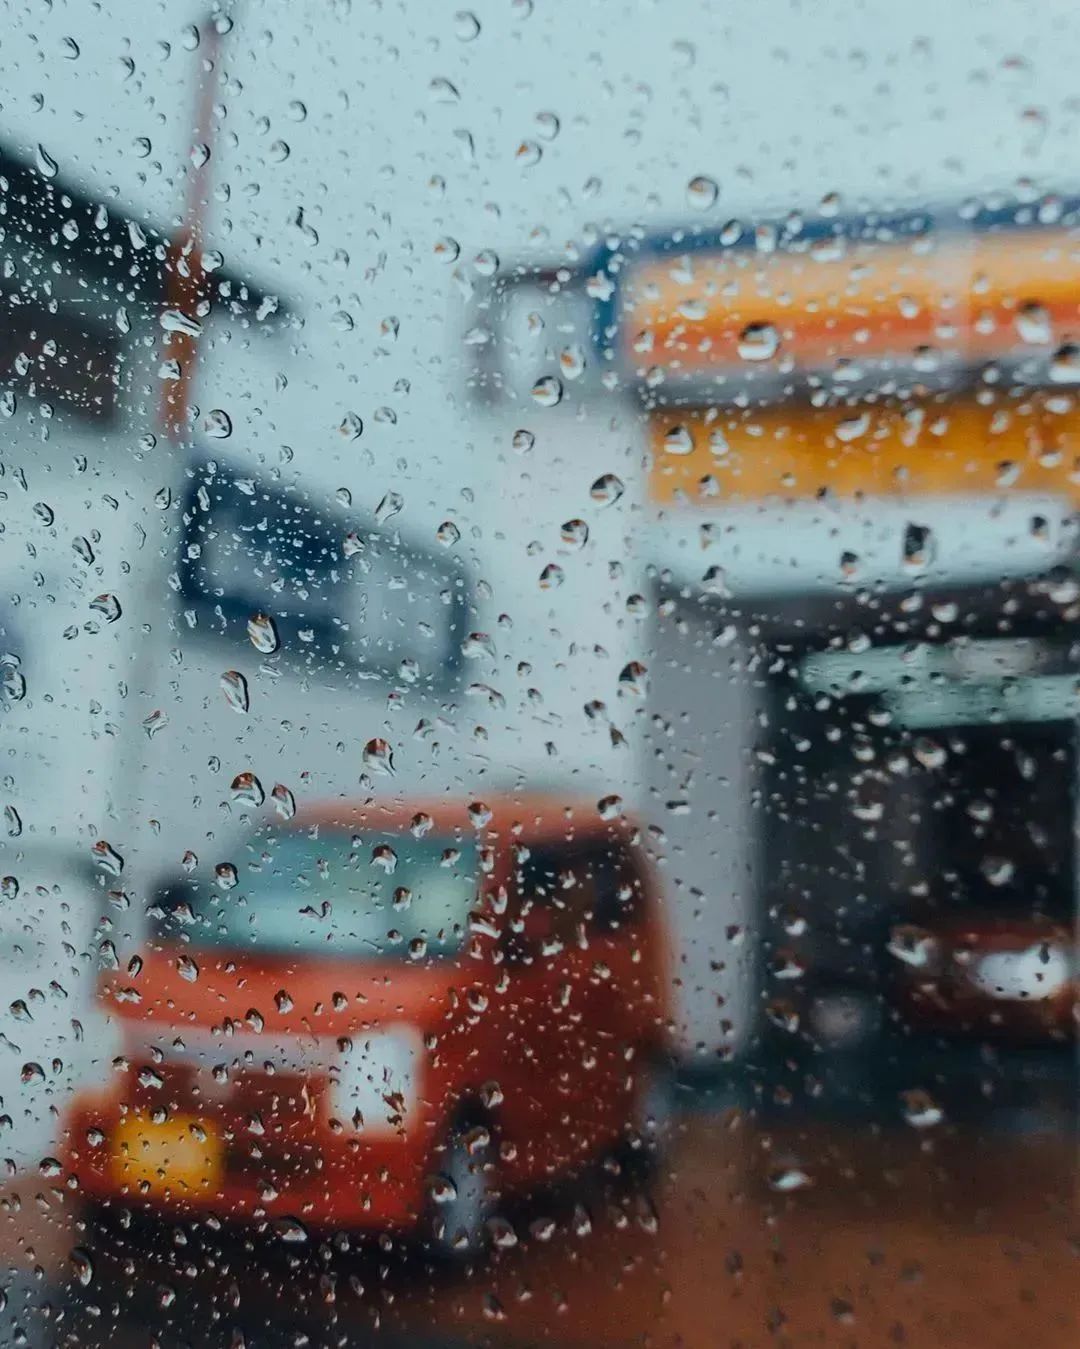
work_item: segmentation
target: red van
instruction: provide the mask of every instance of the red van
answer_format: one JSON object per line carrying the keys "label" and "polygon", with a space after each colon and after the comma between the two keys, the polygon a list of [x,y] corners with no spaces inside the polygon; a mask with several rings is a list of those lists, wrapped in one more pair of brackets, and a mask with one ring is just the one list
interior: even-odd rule
{"label": "red van", "polygon": [[498,1196],[565,1176],[606,1150],[623,1147],[647,1154],[664,1107],[664,1061],[669,1018],[665,944],[654,879],[632,823],[601,818],[596,805],[510,797],[494,803],[328,805],[255,830],[239,851],[199,862],[161,887],[149,906],[150,936],[140,957],[102,979],[101,996],[122,1030],[125,1057],[110,1082],[75,1099],[67,1121],[65,1161],[91,1204],[270,1228],[284,1239],[303,1240],[310,1229],[416,1229],[437,1253],[465,1253],[481,1243]]}

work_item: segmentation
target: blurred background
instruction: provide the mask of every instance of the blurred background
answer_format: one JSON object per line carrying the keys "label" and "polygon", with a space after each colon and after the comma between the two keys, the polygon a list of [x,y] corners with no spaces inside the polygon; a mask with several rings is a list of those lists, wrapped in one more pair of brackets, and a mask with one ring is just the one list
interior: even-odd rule
{"label": "blurred background", "polygon": [[[758,12],[717,0],[459,0],[469,7],[339,0],[319,5],[32,1],[8,10],[0,50],[0,747],[3,757],[0,839],[3,1342],[265,1344],[1066,1345],[1077,1335],[1077,717],[1080,712],[1080,107],[1074,83],[1080,16],[1067,1],[781,3]],[[542,1198],[485,1263],[439,1277],[359,1253],[354,1287],[268,1250],[234,1260],[187,1253],[123,1272],[149,1304],[85,1278],[79,1185],[66,1161],[71,1103],[129,1070],[120,1011],[98,983],[142,958],[161,894],[187,872],[238,859],[272,805],[283,819],[317,802],[524,800],[533,793],[632,820],[657,881],[672,1093],[664,1157],[645,1186],[613,1200],[600,1176]],[[258,1293],[233,1296],[241,1268]]]}

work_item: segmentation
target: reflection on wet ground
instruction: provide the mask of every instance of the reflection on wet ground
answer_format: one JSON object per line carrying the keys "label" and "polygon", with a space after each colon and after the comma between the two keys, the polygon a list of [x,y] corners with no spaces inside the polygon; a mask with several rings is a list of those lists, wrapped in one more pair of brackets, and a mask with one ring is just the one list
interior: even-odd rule
{"label": "reflection on wet ground", "polygon": [[[667,1166],[651,1185],[632,1190],[598,1178],[567,1193],[538,1199],[512,1218],[517,1244],[500,1248],[482,1269],[431,1274],[417,1257],[373,1246],[322,1263],[305,1251],[290,1268],[289,1255],[159,1245],[148,1232],[131,1232],[97,1268],[81,1300],[101,1307],[100,1318],[65,1300],[59,1285],[74,1280],[69,1194],[40,1176],[13,1185],[5,1196],[4,1250],[8,1288],[3,1342],[19,1342],[11,1327],[22,1325],[32,1346],[69,1336],[72,1344],[265,1346],[376,1345],[604,1346],[700,1347],[774,1345],[947,1345],[963,1349],[1075,1344],[1080,1327],[1075,1291],[1080,1258],[1075,1142],[1059,1135],[983,1137],[941,1129],[886,1132],[791,1122],[766,1130],[728,1109],[687,1112],[678,1126]],[[64,1313],[45,1333],[26,1301]],[[125,1309],[115,1321],[109,1306],[120,1299]]]}

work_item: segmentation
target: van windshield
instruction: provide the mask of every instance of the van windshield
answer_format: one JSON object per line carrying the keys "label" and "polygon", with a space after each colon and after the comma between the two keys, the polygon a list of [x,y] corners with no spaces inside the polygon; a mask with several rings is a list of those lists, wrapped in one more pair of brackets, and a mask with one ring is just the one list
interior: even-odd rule
{"label": "van windshield", "polygon": [[267,955],[320,954],[353,958],[418,960],[452,954],[461,947],[477,887],[476,847],[447,837],[416,839],[410,834],[360,838],[345,831],[320,831],[317,836],[299,832],[282,835],[251,863],[241,869],[235,888],[224,890],[212,879],[196,885],[186,880],[164,886],[149,913],[159,941],[182,941],[199,948],[250,949]]}

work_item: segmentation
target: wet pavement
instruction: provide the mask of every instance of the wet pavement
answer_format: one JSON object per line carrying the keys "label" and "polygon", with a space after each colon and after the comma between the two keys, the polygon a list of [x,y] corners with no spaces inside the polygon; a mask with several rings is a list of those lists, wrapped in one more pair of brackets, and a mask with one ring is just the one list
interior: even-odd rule
{"label": "wet pavement", "polygon": [[[431,1272],[418,1255],[370,1244],[321,1263],[308,1251],[257,1256],[236,1248],[164,1246],[138,1231],[119,1255],[98,1261],[91,1284],[81,1288],[69,1252],[87,1237],[73,1231],[69,1192],[38,1175],[12,1184],[3,1197],[2,1244],[8,1292],[1,1343],[18,1343],[15,1325],[25,1327],[29,1345],[66,1341],[79,1344],[285,1346],[324,1345],[439,1346],[649,1346],[653,1349],[747,1349],[755,1345],[950,1346],[954,1349],[1052,1349],[1080,1342],[1080,1242],[1074,1141],[1058,1135],[984,1137],[968,1132],[862,1129],[785,1123],[767,1131],[729,1110],[691,1112],[678,1123],[667,1167],[649,1183],[631,1187],[597,1175],[568,1191],[539,1198],[511,1217],[516,1240],[475,1270]],[[50,1303],[54,1320],[43,1324],[41,1305]],[[73,1303],[63,1286],[81,1293]]]}

